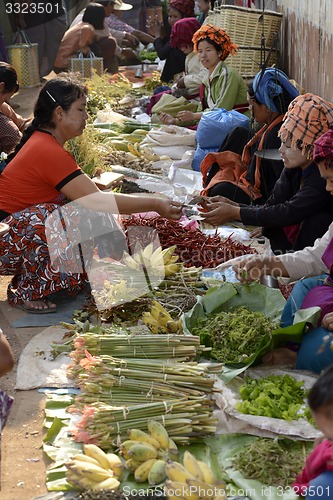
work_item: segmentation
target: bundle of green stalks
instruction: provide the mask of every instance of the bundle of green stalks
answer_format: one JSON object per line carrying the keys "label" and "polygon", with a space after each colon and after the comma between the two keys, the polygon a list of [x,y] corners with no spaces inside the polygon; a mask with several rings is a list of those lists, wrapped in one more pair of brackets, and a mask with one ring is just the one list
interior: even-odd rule
{"label": "bundle of green stalks", "polygon": [[81,333],[73,340],[75,349],[71,354],[73,365],[71,365],[71,373],[75,376],[75,370],[80,368],[79,364],[82,358],[85,358],[87,350],[92,356],[99,356],[108,355],[122,359],[133,358],[140,358],[145,360],[152,359],[162,359],[180,361],[188,361],[192,360],[206,351],[210,351],[210,349],[200,344],[199,337],[190,335],[168,334],[156,336],[155,334],[142,334],[134,335],[122,333],[108,333],[108,328],[104,328],[102,333],[89,332]]}
{"label": "bundle of green stalks", "polygon": [[[168,360],[164,361],[153,359],[121,359],[103,355],[80,363],[86,368],[75,372],[75,382],[81,389],[81,393],[76,399],[76,404],[85,405],[100,401],[106,403],[124,404],[129,405],[157,401],[163,401],[168,398],[179,398],[200,399],[206,395],[209,397],[213,394],[214,378],[209,374],[221,372],[222,365],[218,364],[189,362],[183,363]],[[208,402],[211,407],[211,398]]]}

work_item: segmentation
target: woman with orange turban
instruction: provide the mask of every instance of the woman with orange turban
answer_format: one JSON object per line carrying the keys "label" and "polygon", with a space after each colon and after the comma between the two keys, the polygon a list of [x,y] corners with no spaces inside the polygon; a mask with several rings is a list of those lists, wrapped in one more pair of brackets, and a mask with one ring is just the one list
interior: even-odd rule
{"label": "woman with orange turban", "polygon": [[229,36],[224,30],[209,24],[201,27],[193,36],[194,52],[196,52],[201,63],[208,70],[208,74],[203,83],[204,89],[202,101],[198,108],[197,112],[183,111],[179,111],[176,118],[161,112],[160,118],[161,122],[166,124],[191,122],[200,120],[204,109],[223,108],[228,110],[235,109],[241,112],[245,112],[248,110],[246,85],[242,77],[238,71],[224,62],[228,56],[236,53],[237,49],[237,45],[233,44]]}

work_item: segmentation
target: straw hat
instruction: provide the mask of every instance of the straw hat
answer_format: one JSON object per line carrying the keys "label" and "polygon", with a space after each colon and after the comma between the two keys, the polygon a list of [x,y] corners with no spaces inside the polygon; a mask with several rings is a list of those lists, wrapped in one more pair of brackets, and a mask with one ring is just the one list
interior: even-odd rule
{"label": "straw hat", "polygon": [[126,3],[121,0],[115,0],[115,5],[114,9],[120,11],[125,11],[129,10],[133,8],[133,5]]}

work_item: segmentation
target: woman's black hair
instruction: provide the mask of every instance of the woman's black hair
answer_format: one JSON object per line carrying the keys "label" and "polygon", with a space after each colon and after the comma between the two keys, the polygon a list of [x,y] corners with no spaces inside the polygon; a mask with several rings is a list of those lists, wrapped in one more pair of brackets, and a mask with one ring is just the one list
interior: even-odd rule
{"label": "woman's black hair", "polygon": [[223,50],[221,46],[222,45],[217,44],[214,40],[212,40],[208,37],[204,38],[203,38],[198,41],[197,46],[199,46],[200,42],[205,41],[210,44],[215,48],[217,52],[222,52]]}
{"label": "woman's black hair", "polygon": [[333,365],[324,371],[324,372],[312,387],[309,393],[308,399],[308,403],[311,410],[315,411],[327,405],[333,404]]}
{"label": "woman's black hair", "polygon": [[104,8],[101,4],[97,3],[90,3],[86,8],[84,14],[81,21],[91,24],[94,28],[98,30],[102,30],[104,28],[105,12]]}
{"label": "woman's black hair", "polygon": [[63,73],[58,76],[46,82],[40,92],[34,108],[34,118],[30,126],[24,132],[20,142],[16,147],[13,153],[7,158],[7,163],[11,161],[35,131],[46,127],[51,129],[56,127],[53,121],[53,112],[59,105],[64,111],[68,111],[74,102],[81,97],[87,95],[88,91],[84,83],[74,73]]}
{"label": "woman's black hair", "polygon": [[19,88],[19,85],[16,71],[14,67],[12,65],[5,62],[0,61],[0,82],[4,82],[4,91],[7,92],[18,92]]}

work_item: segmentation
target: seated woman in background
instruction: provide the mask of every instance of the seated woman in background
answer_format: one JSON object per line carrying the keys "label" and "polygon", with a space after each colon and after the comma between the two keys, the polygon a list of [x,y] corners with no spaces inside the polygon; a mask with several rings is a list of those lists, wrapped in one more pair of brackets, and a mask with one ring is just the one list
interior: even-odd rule
{"label": "seated woman in background", "polygon": [[209,202],[203,205],[207,212],[201,214],[206,222],[215,226],[222,225],[235,220],[239,220],[245,224],[263,227],[263,234],[269,239],[272,250],[276,254],[299,250],[313,244],[315,240],[324,234],[333,219],[333,200],[325,188],[325,183],[320,174],[317,166],[312,160],[313,142],[333,126],[333,105],[319,97],[312,94],[305,94],[297,97],[290,104],[279,132],[282,144],[280,150],[284,164],[284,168],[267,202],[263,205],[244,206],[222,197],[208,198]]}
{"label": "seated woman in background", "polygon": [[194,45],[194,50],[198,55],[199,60],[208,71],[208,75],[203,82],[203,97],[197,112],[185,111],[178,111],[177,118],[165,113],[161,113],[160,117],[160,121],[165,124],[174,124],[181,125],[187,122],[199,121],[205,109],[222,108],[229,110],[234,109],[245,113],[248,109],[246,84],[238,71],[224,62],[229,55],[235,53],[237,49],[236,45],[232,43],[230,38],[224,30],[208,24],[201,27],[194,35],[192,40]]}
{"label": "seated woman in background", "polygon": [[291,101],[300,94],[290,82],[286,74],[276,68],[267,68],[264,72],[260,71],[255,77],[253,83],[248,86],[249,101],[252,108],[253,117],[256,122],[264,124],[256,134],[243,127],[235,127],[227,136],[221,146],[218,153],[210,153],[205,157],[200,166],[203,178],[203,184],[204,188],[200,195],[207,196],[223,196],[235,202],[249,205],[253,203],[258,204],[264,204],[269,197],[283,169],[283,162],[259,157],[254,154],[256,150],[271,149],[279,149],[281,142],[278,134],[283,118]]}
{"label": "seated woman in background", "polygon": [[[294,287],[282,313],[281,322],[283,327],[292,325],[297,310],[316,306],[321,307],[321,314],[316,328],[311,328],[304,336],[298,349],[285,347],[277,349],[265,355],[262,361],[272,364],[278,364],[294,362],[297,369],[309,370],[319,373],[333,363],[333,352],[329,342],[324,342],[333,331],[333,223],[331,223],[327,232],[311,246],[296,252],[274,257],[259,256],[237,263],[234,268],[241,281],[250,281],[258,279],[262,274],[287,277],[293,280],[300,279]],[[326,182],[326,188],[329,194],[333,196],[333,130],[331,129],[315,141],[313,158],[317,162],[320,174]]]}
{"label": "seated woman in background", "polygon": [[118,67],[118,62],[115,66],[115,53],[117,45],[115,40],[108,32],[101,36],[96,34],[96,30],[104,30],[105,11],[103,5],[96,3],[90,3],[86,8],[81,21],[76,24],[67,30],[62,38],[54,65],[54,72],[58,73],[69,70],[70,58],[75,57],[78,52],[82,52],[85,56],[92,50],[96,56],[102,56],[104,67],[108,72],[113,73],[115,68]]}
{"label": "seated woman in background", "polygon": [[[185,67],[185,54],[180,49],[171,47],[170,44],[170,33],[166,32],[162,24],[156,22],[151,27],[155,32],[156,39],[155,37],[154,45],[160,60],[166,60],[161,75],[161,80],[167,83],[173,81],[175,75],[184,71]],[[170,0],[168,12],[168,21],[170,30],[177,21],[183,18],[194,18],[194,0]]]}
{"label": "seated woman in background", "polygon": [[197,6],[200,13],[197,17],[197,18],[201,25],[203,24],[208,15],[211,8],[211,0],[197,0]]}
{"label": "seated woman in background", "polygon": [[[181,215],[181,204],[159,196],[151,195],[147,197],[100,191],[92,180],[79,168],[74,159],[63,147],[66,141],[82,134],[87,120],[86,103],[87,88],[70,73],[48,81],[41,90],[34,109],[34,118],[31,126],[27,129],[4,171],[0,176],[0,218],[9,225],[9,230],[1,237],[0,252],[0,275],[9,275],[14,276],[8,287],[7,295],[9,304],[32,313],[41,313],[54,312],[57,306],[48,299],[49,294],[62,290],[74,294],[82,290],[87,282],[87,273],[74,270],[71,257],[74,252],[72,234],[60,236],[61,226],[58,231],[51,233],[51,243],[54,242],[55,251],[62,256],[61,265],[52,261],[46,234],[46,220],[52,212],[57,213],[66,200],[74,201],[79,200],[81,205],[95,212],[116,213],[126,213],[156,211],[165,218],[179,219]],[[80,213],[70,217],[76,221],[70,232],[79,231]]]}
{"label": "seated woman in background", "polygon": [[10,153],[20,141],[22,134],[30,119],[25,119],[21,116],[17,114],[7,102],[14,94],[18,92],[19,87],[16,70],[13,66],[5,62],[0,62],[0,152]]}

